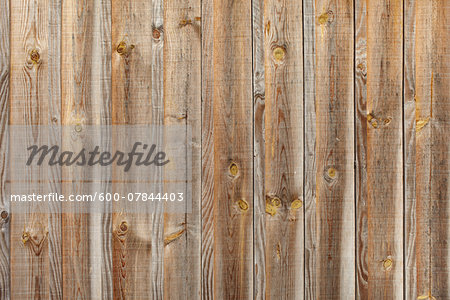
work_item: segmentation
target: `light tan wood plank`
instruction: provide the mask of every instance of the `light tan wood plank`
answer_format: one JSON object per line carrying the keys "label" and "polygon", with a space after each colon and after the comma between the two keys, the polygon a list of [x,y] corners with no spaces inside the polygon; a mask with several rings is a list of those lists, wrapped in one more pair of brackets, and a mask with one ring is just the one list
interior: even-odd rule
{"label": "light tan wood plank", "polygon": [[367,17],[367,139],[367,200],[368,222],[368,252],[367,257],[368,279],[368,298],[403,298],[403,162],[402,93],[402,45],[403,37],[402,33],[403,9],[402,1],[382,1],[366,1]]}
{"label": "light tan wood plank", "polygon": [[[28,146],[44,141],[43,132],[39,130],[32,133],[32,125],[48,125],[48,81],[49,71],[48,20],[48,1],[32,1],[24,0],[10,2],[11,8],[11,53],[10,102],[11,106],[10,125],[22,125],[27,128],[26,141]],[[31,202],[26,204],[11,204],[11,299],[36,299],[49,297],[49,287],[48,216],[42,208],[36,203]],[[30,167],[23,176],[25,183],[18,183],[23,191],[25,187],[30,191],[39,193],[44,192],[43,184],[36,184],[37,180],[44,180],[48,179],[45,168],[38,168]],[[15,170],[14,165],[15,161],[11,161],[11,171]],[[17,187],[13,181],[12,188]]]}
{"label": "light tan wood plank", "polygon": [[353,62],[354,58],[353,47],[353,2],[348,0],[336,1],[319,0],[315,4],[316,20],[315,38],[316,54],[316,156],[317,160],[316,179],[316,232],[318,241],[317,245],[316,288],[317,298],[355,298],[355,215],[354,194],[354,131]]}
{"label": "light tan wood plank", "polygon": [[[295,299],[303,296],[303,274],[297,271],[303,269],[303,106],[303,95],[302,29],[301,22],[302,10],[301,3],[284,1],[265,1],[264,8],[265,89],[265,161],[264,198],[254,204],[262,207],[263,215],[255,215],[255,218],[265,218],[265,232],[264,237],[265,245],[265,268],[257,271],[265,273],[266,281],[265,293],[267,298],[275,299],[282,295],[288,299]],[[254,238],[259,239],[260,235]]]}

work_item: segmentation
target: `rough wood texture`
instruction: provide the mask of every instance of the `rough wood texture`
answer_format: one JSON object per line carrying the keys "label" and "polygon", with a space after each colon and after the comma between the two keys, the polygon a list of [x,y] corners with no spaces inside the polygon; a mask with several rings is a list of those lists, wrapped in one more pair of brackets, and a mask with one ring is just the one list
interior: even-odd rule
{"label": "rough wood texture", "polygon": [[[0,299],[414,299],[446,299],[450,293],[449,239],[450,113],[449,27],[450,4],[445,0],[134,0],[0,0]],[[62,180],[76,171],[68,165],[50,170],[31,167],[20,182],[9,182],[8,176],[16,171],[9,128],[23,124],[27,129],[25,146],[40,142],[59,143],[79,149],[88,143],[82,132],[87,125],[138,125],[190,125],[192,139],[186,142],[186,157],[192,161],[192,180],[179,183],[192,191],[192,213],[169,213],[163,202],[135,212],[136,204],[126,201],[101,203],[102,213],[96,213],[93,207],[53,202],[47,212],[36,204],[9,203],[7,185],[33,188],[40,193],[89,194],[93,191],[126,194],[131,190],[144,191],[149,185],[120,181],[134,178],[121,174],[115,165],[101,170],[102,183]],[[128,135],[116,136],[112,127],[100,136],[101,147],[114,151],[130,142]],[[162,170],[143,175],[150,180],[161,180],[161,191],[172,178]],[[164,131],[155,127],[150,133],[157,143],[164,144]],[[31,131],[32,125],[50,125],[50,140],[39,127]],[[87,169],[75,174],[78,179],[92,176]]]}
{"label": "rough wood texture", "polygon": [[[26,142],[28,146],[45,139],[41,131],[35,132],[31,129],[33,125],[48,125],[48,80],[49,74],[48,19],[48,1],[23,1],[11,1],[11,49],[15,49],[11,53],[10,96],[10,125],[22,125],[27,128],[26,137]],[[49,276],[48,227],[48,216],[36,203],[32,203],[24,210],[21,204],[11,203],[11,299],[40,299],[49,297]],[[23,176],[23,183],[11,183],[26,186],[31,191],[44,192],[42,185],[35,184],[39,180],[48,180],[46,169],[30,168],[29,172]],[[10,168],[14,172],[14,160]]]}
{"label": "rough wood texture", "polygon": [[[274,299],[283,294],[287,299],[294,299],[303,296],[303,274],[297,271],[303,269],[303,165],[302,161],[303,147],[303,65],[302,28],[301,24],[302,8],[300,2],[281,1],[265,1],[264,6],[264,32],[265,92],[265,109],[264,113],[265,143],[264,169],[263,194],[255,204],[258,214],[255,214],[255,223],[263,222],[263,232],[254,238],[256,244],[262,244],[264,265],[254,271],[265,275],[265,296],[270,299]],[[257,240],[263,238],[262,243]],[[255,123],[260,121],[255,118]]]}
{"label": "rough wood texture", "polygon": [[353,95],[353,2],[348,0],[336,1],[316,1],[315,11],[317,20],[315,33],[316,59],[316,150],[316,229],[317,239],[316,294],[317,298],[351,298],[355,296],[355,270],[354,266],[355,258],[355,239],[354,172]]}
{"label": "rough wood texture", "polygon": [[[201,262],[200,258],[201,242],[200,235],[201,217],[200,210],[201,188],[201,159],[201,76],[201,10],[200,1],[195,0],[191,1],[179,0],[181,1],[164,0],[164,11],[165,36],[164,45],[164,122],[165,126],[184,124],[190,126],[192,133],[192,141],[188,141],[187,147],[192,146],[192,212],[187,214],[181,213],[166,213],[164,219],[164,238],[166,242],[164,248],[164,294],[171,299],[201,299]],[[171,192],[169,186],[167,192]],[[185,191],[190,187],[186,186]]]}
{"label": "rough wood texture", "polygon": [[355,1],[355,59],[354,61],[355,85],[355,175],[356,227],[356,295],[357,299],[367,299],[367,292],[368,288],[367,283],[368,279],[367,260],[367,221],[367,129],[367,65],[367,38],[366,1]]}
{"label": "rough wood texture", "polygon": [[402,31],[403,6],[401,0],[391,1],[366,1],[367,19],[367,119],[367,200],[368,224],[368,254],[367,258],[368,280],[368,297],[377,299],[382,298],[394,298],[399,299],[403,297],[403,151],[402,104],[402,42],[403,38]]}
{"label": "rough wood texture", "polygon": [[0,134],[0,211],[3,212],[5,217],[0,219],[0,299],[10,299],[10,211],[10,205],[9,201],[6,197],[6,177],[8,165],[8,150],[9,146],[7,137],[9,120],[9,114],[10,64],[10,9],[8,0],[0,0],[0,9],[3,13],[0,17]]}
{"label": "rough wood texture", "polygon": [[253,299],[253,233],[252,229],[253,213],[253,172],[252,133],[253,127],[252,102],[252,87],[251,2],[247,1],[213,0],[214,36],[213,51],[214,93],[212,115],[207,117],[214,123],[213,137],[214,141],[213,155],[214,175],[214,201],[213,205],[214,247],[214,283],[213,296],[228,299]]}
{"label": "rough wood texture", "polygon": [[[152,44],[161,42],[164,37],[162,28],[154,26],[152,3],[148,1],[139,1],[127,2],[113,0],[111,4],[112,10],[112,124],[120,125],[147,124],[156,124],[156,118],[160,116],[154,112],[152,108],[162,104],[157,99],[153,99],[152,92],[157,86],[153,87],[152,76],[153,55]],[[151,213],[137,214],[127,213],[127,203],[113,203],[112,227],[113,231],[113,299],[145,299],[152,298],[154,283],[152,274],[157,271],[151,259],[154,255],[153,238],[156,234],[151,227],[154,223]],[[124,188],[113,184],[113,192],[127,193]],[[120,140],[113,140],[113,147],[120,147]]]}
{"label": "rough wood texture", "polygon": [[416,277],[413,285],[409,284],[406,288],[413,297],[438,299],[442,299],[449,296],[449,272],[448,268],[449,254],[448,240],[449,236],[449,202],[450,196],[448,182],[450,172],[449,161],[449,129],[448,114],[450,107],[450,98],[449,94],[450,76],[449,51],[445,41],[450,39],[448,14],[450,13],[450,6],[447,1],[416,1],[414,14],[409,16],[415,24],[415,63],[409,66],[414,72],[415,113],[416,171],[415,181],[416,191],[416,234],[415,263]]}

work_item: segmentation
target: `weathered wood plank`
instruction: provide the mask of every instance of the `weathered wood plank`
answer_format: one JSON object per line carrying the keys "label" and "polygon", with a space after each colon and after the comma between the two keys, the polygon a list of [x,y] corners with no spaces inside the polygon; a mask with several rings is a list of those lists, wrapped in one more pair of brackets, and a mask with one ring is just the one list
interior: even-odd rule
{"label": "weathered wood plank", "polygon": [[[265,275],[266,281],[265,293],[267,298],[277,298],[282,295],[288,299],[294,299],[303,296],[303,274],[297,270],[303,269],[303,132],[303,82],[302,11],[301,2],[275,1],[265,1],[264,6],[265,94],[265,162],[264,197],[254,204],[261,207],[262,215],[255,215],[257,223],[260,217],[265,218],[264,238],[265,256],[265,268],[257,270]],[[259,235],[254,238],[259,239]]]}
{"label": "weathered wood plank", "polygon": [[264,54],[265,50],[264,39],[264,0],[252,0],[252,10],[253,72],[253,151],[254,155],[253,162],[253,170],[254,174],[253,178],[254,208],[254,223],[253,227],[254,241],[254,295],[255,299],[264,299],[266,295],[266,273],[265,269],[266,245],[265,229],[266,225],[265,218],[265,188],[264,184],[265,170],[265,123],[264,119],[265,103],[265,71]]}
{"label": "weathered wood plank", "polygon": [[354,114],[353,48],[353,1],[346,0],[338,1],[318,0],[315,9],[317,19],[315,34],[316,58],[316,155],[317,162],[316,179],[316,201],[317,239],[316,294],[317,298],[355,298],[355,216],[354,193],[354,126],[353,122]]}
{"label": "weathered wood plank", "polygon": [[212,121],[214,125],[213,137],[214,141],[214,181],[214,202],[213,206],[214,230],[214,296],[229,299],[248,299],[253,298],[253,233],[252,229],[253,213],[253,173],[252,132],[253,128],[252,99],[251,1],[214,0],[213,5],[214,31],[213,56],[214,79],[213,83],[214,93]]}
{"label": "weathered wood plank", "polygon": [[[61,145],[61,61],[61,31],[62,27],[61,18],[61,0],[51,0],[49,3],[49,43],[48,56],[49,78],[48,84],[49,90],[49,112],[49,125],[48,129],[49,137],[49,144],[54,145]],[[61,203],[57,202],[53,202],[48,204],[49,211],[48,238],[50,272],[49,275],[49,291],[51,299],[62,299],[63,285],[62,271],[63,266],[62,247],[62,226]],[[61,167],[53,167],[49,176],[49,191],[61,194]]]}
{"label": "weathered wood plank", "polygon": [[8,150],[9,146],[7,137],[8,133],[9,115],[9,99],[10,83],[9,79],[10,75],[10,8],[8,0],[0,0],[0,9],[3,13],[0,17],[0,175],[0,238],[0,299],[10,299],[10,203],[6,196],[7,191],[6,186],[8,162]]}
{"label": "weathered wood plank", "polygon": [[[201,234],[200,230],[201,222],[200,208],[201,190],[201,155],[200,151],[201,135],[201,4],[199,0],[181,1],[165,0],[164,5],[164,105],[164,125],[170,129],[171,125],[185,125],[190,127],[192,134],[192,140],[187,141],[186,147],[192,147],[192,177],[185,190],[192,189],[192,212],[184,213],[174,213],[169,211],[164,217],[165,244],[164,249],[164,294],[171,299],[199,299],[201,295]],[[167,192],[172,192],[169,185]],[[168,180],[174,179],[169,177]]]}
{"label": "weathered wood plank", "polygon": [[[48,1],[10,1],[11,9],[10,13],[11,19],[10,47],[15,50],[11,51],[10,98],[10,125],[24,125],[27,129],[25,140],[28,146],[41,142],[46,138],[40,130],[33,132],[32,125],[48,125],[48,80],[49,76],[48,43],[49,8]],[[31,202],[26,205],[12,203],[11,208],[11,299],[40,299],[49,297],[49,270],[48,233],[48,216],[39,204]],[[28,190],[38,193],[44,192],[43,187],[38,181],[44,181],[48,179],[48,175],[43,168],[30,167],[23,176],[24,183],[11,183],[14,189],[21,185],[22,192],[26,186]],[[14,171],[14,165],[15,161],[11,161],[11,170]]]}
{"label": "weathered wood plank", "polygon": [[202,56],[201,83],[202,81],[202,114],[201,133],[202,137],[201,146],[201,166],[202,170],[201,177],[201,261],[202,274],[201,272],[201,292],[203,300],[209,299],[213,299],[214,295],[214,172],[214,121],[213,117],[214,101],[214,53],[213,48],[214,32],[213,1],[202,1],[202,13],[201,18],[202,24],[201,28]]}
{"label": "weathered wood plank", "polygon": [[[160,43],[163,38],[163,31],[161,27],[152,26],[153,18],[153,9],[151,1],[139,1],[127,2],[115,0],[111,2],[112,12],[112,124],[119,125],[155,124],[158,114],[153,111],[153,106],[161,105],[157,99],[153,99],[152,92],[155,88],[152,81],[153,43]],[[154,298],[154,291],[155,285],[153,273],[157,271],[152,262],[152,257],[154,256],[153,239],[158,238],[162,240],[162,233],[159,237],[153,230],[153,218],[149,211],[138,214],[129,212],[131,204],[118,202],[113,204],[113,215],[112,219],[113,233],[113,299],[143,299]],[[113,191],[123,195],[127,192],[124,187],[113,184]],[[113,148],[120,146],[120,140],[113,140]],[[115,182],[119,179],[113,176]]]}
{"label": "weathered wood plank", "polygon": [[355,174],[356,220],[356,278],[357,282],[356,291],[356,295],[357,299],[367,299],[367,283],[368,279],[367,260],[367,196],[367,173],[366,169],[367,151],[367,66],[366,58],[367,54],[367,45],[366,8],[366,1],[355,1],[355,65],[354,67],[355,77]]}
{"label": "weathered wood plank", "polygon": [[303,1],[303,24],[304,70],[304,219],[304,229],[305,233],[304,238],[305,242],[304,257],[305,255],[304,268],[305,279],[304,283],[305,289],[305,299],[316,299],[316,269],[317,259],[316,250],[317,246],[316,215],[316,155],[315,151],[316,143],[316,88],[315,77],[316,63],[315,40],[316,23],[315,12],[315,1]]}
{"label": "weathered wood plank", "polygon": [[416,223],[416,185],[415,181],[416,163],[416,139],[415,126],[416,122],[415,107],[415,87],[416,83],[415,74],[415,44],[416,40],[415,36],[416,28],[416,0],[404,0],[404,54],[403,96],[404,136],[404,189],[405,193],[404,198],[404,265],[405,299],[417,299],[416,252],[416,232],[417,228]]}
{"label": "weathered wood plank", "polygon": [[[94,49],[93,45],[94,5],[92,0],[88,1],[70,1],[62,3],[62,48],[64,52],[62,58],[61,86],[62,90],[62,123],[64,127],[62,139],[62,146],[77,151],[85,147],[87,142],[83,132],[86,126],[95,124],[95,109],[101,99],[93,98],[93,80],[92,71],[93,65],[92,61]],[[63,294],[65,299],[85,299],[91,297],[90,254],[90,221],[89,208],[83,204],[66,202],[62,206],[64,211],[62,224],[64,229],[63,240]],[[62,178],[74,178],[62,184],[62,190],[65,195],[76,195],[91,194],[93,184],[76,179],[81,178],[86,178],[88,170],[63,166],[62,171]]]}
{"label": "weathered wood plank", "polygon": [[399,299],[403,297],[403,158],[402,148],[403,144],[402,111],[402,36],[403,2],[398,0],[394,1],[383,1],[367,1],[367,111],[367,200],[368,222],[368,254],[367,258],[368,280],[368,298],[394,298]]}
{"label": "weathered wood plank", "polygon": [[450,149],[450,140],[448,114],[450,107],[450,69],[448,45],[444,41],[448,41],[450,37],[449,29],[450,23],[447,16],[450,12],[450,5],[445,1],[436,0],[424,2],[418,0],[415,4],[415,11],[412,19],[415,23],[415,64],[409,66],[414,68],[415,115],[416,167],[415,181],[416,191],[416,253],[415,257],[416,279],[416,287],[414,297],[437,299],[447,298],[450,292],[449,281],[449,248],[448,244],[449,236],[449,206],[450,193],[448,183],[450,171],[449,161]]}

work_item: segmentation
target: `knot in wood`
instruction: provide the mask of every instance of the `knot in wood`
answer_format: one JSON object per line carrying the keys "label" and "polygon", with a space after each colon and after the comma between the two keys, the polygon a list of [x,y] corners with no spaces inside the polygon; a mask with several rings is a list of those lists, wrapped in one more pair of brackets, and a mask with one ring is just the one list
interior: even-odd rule
{"label": "knot in wood", "polygon": [[286,49],[284,47],[278,46],[273,49],[273,55],[274,59],[278,62],[283,61],[286,55]]}
{"label": "knot in wood", "polygon": [[40,62],[40,55],[38,50],[37,49],[33,49],[32,51],[31,49],[30,56],[30,60],[34,63],[36,64]]}
{"label": "knot in wood", "polygon": [[237,167],[236,163],[232,162],[229,167],[229,171],[230,173],[233,177],[237,175],[238,173],[238,165]]}
{"label": "knot in wood", "polygon": [[240,210],[245,212],[246,211],[247,211],[249,207],[248,203],[245,200],[241,199],[237,201],[237,204]]}

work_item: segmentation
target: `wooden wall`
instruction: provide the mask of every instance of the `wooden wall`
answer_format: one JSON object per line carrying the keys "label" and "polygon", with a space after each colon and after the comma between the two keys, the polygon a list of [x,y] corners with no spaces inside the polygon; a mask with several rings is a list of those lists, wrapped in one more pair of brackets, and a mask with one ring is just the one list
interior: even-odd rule
{"label": "wooden wall", "polygon": [[[388,299],[450,299],[450,2],[446,0],[71,0],[0,0],[0,194],[0,299]],[[43,213],[30,208],[26,214],[16,213],[6,196],[6,173],[9,164],[8,125],[51,125],[53,139],[71,142],[59,132],[59,125],[76,124],[189,124],[192,129],[192,214],[171,214],[158,210],[145,214],[61,214],[61,206],[56,203],[50,212]],[[46,175],[52,191],[82,190],[88,188],[60,182],[61,172],[71,172],[65,169]],[[110,192],[113,187],[105,183],[100,189]],[[28,174],[42,180],[43,174]]]}

